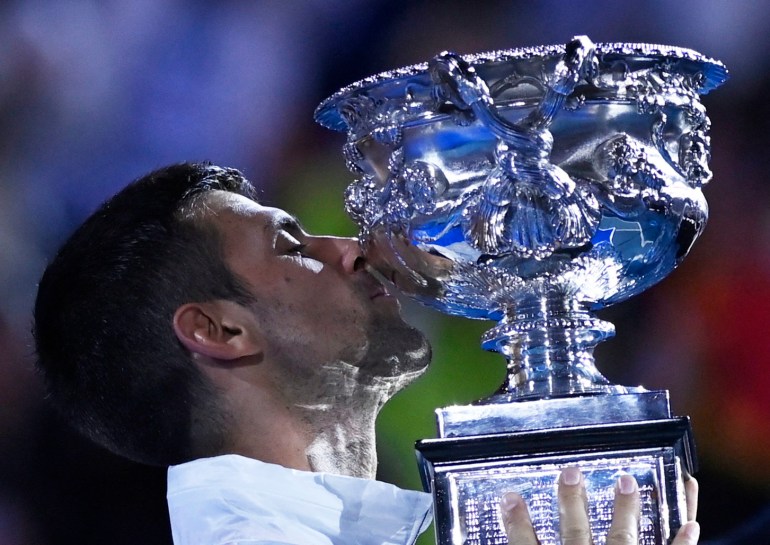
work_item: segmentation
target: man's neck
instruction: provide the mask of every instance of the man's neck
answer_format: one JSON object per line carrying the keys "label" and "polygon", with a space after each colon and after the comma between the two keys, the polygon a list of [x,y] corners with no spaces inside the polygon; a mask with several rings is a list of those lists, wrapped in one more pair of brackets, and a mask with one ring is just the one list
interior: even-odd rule
{"label": "man's neck", "polygon": [[308,461],[312,470],[366,478],[375,478],[377,463],[375,433],[375,422],[381,408],[395,394],[421,374],[422,370],[393,377],[372,376],[357,367],[343,365],[323,375],[332,378],[333,388],[326,390],[326,395],[320,396],[316,405],[302,404],[303,420],[311,422],[314,430],[312,434],[313,439],[306,450]]}
{"label": "man's neck", "polygon": [[375,436],[375,426],[376,412],[366,407],[359,412],[348,411],[343,414],[326,413],[315,415],[313,438],[306,448],[306,456],[309,467],[312,471],[318,471],[364,478],[375,478],[377,459]]}
{"label": "man's neck", "polygon": [[[309,388],[307,382],[303,384],[302,391],[290,389],[271,399],[268,405],[252,405],[239,411],[241,418],[239,431],[229,451],[300,470],[319,471],[365,478],[374,478],[377,465],[375,434],[375,421],[380,409],[391,396],[415,377],[409,376],[386,378],[368,376],[358,368],[342,364],[321,374],[326,380]],[[249,396],[245,399],[266,399],[265,392],[260,396]]]}
{"label": "man's neck", "polygon": [[327,387],[319,387],[315,402],[296,404],[301,420],[309,424],[311,440],[306,449],[307,459],[311,470],[367,478],[375,478],[377,463],[375,433],[375,420],[382,406],[413,377],[402,376],[386,378],[368,375],[359,368],[342,364],[322,374],[328,378]]}

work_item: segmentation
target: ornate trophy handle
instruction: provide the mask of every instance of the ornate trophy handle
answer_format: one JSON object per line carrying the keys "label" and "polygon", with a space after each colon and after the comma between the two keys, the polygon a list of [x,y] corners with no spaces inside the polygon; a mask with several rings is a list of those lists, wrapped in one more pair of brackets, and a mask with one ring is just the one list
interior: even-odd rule
{"label": "ornate trophy handle", "polygon": [[455,53],[443,52],[432,59],[429,63],[429,72],[435,85],[434,90],[437,100],[450,102],[460,110],[471,109],[476,116],[497,138],[513,147],[524,148],[533,153],[540,153],[541,146],[526,127],[521,127],[508,121],[498,113],[494,100],[486,83],[467,62]]}
{"label": "ornate trophy handle", "polygon": [[462,110],[471,109],[477,117],[499,139],[512,146],[528,148],[534,152],[543,151],[543,145],[538,136],[541,130],[546,129],[556,114],[562,107],[567,96],[571,94],[581,77],[590,68],[593,57],[594,45],[587,36],[578,36],[567,44],[565,53],[547,82],[547,90],[537,108],[518,125],[510,122],[500,115],[486,83],[466,61],[456,54],[448,52],[441,53],[431,60],[428,68],[436,88],[436,98],[450,102]]}
{"label": "ornate trophy handle", "polygon": [[595,57],[593,43],[586,37],[577,37],[567,44],[566,51],[546,81],[546,91],[537,107],[518,124],[507,120],[500,112],[486,83],[467,62],[457,55],[443,52],[431,61],[428,69],[435,86],[434,91],[436,99],[443,103],[449,102],[462,111],[471,110],[475,116],[498,140],[495,152],[495,166],[481,185],[480,190],[470,206],[470,219],[465,228],[466,238],[483,253],[494,255],[513,253],[521,257],[545,258],[561,248],[576,248],[589,241],[593,235],[600,216],[598,205],[591,196],[577,190],[577,185],[565,171],[550,161],[553,139],[548,127],[580,80],[590,68]]}

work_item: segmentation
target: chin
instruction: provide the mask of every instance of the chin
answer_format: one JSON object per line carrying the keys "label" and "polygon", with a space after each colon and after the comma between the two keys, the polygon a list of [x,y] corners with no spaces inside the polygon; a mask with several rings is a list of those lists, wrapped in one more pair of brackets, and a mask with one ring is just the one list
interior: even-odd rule
{"label": "chin", "polygon": [[366,360],[368,364],[362,367],[370,371],[374,375],[384,378],[392,377],[410,383],[426,371],[431,360],[432,352],[431,346],[426,336],[420,331],[404,323],[397,326],[383,326],[377,329],[378,335],[370,345]]}

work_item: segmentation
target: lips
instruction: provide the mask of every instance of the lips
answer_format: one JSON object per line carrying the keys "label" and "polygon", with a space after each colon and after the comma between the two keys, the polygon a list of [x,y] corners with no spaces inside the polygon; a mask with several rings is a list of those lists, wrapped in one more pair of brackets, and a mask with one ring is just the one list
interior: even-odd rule
{"label": "lips", "polygon": [[391,293],[386,289],[384,282],[386,278],[381,272],[374,268],[367,262],[366,262],[364,267],[365,281],[367,285],[367,291],[368,295],[371,300],[381,297],[390,297]]}
{"label": "lips", "polygon": [[369,298],[373,300],[379,297],[389,297],[391,294],[387,290],[384,285],[378,284],[371,289],[369,293]]}
{"label": "lips", "polygon": [[393,297],[392,293],[388,289],[385,283],[375,276],[368,274],[366,276],[366,292],[370,300],[373,300],[381,298],[389,298]]}

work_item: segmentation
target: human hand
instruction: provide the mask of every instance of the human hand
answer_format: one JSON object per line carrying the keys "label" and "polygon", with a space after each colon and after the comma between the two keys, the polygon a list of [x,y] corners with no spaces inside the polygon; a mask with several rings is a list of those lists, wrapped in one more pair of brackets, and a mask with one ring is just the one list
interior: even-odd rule
{"label": "human hand", "polygon": [[[558,495],[561,539],[563,545],[589,545],[593,542],[588,518],[587,499],[583,476],[577,467],[570,467],[563,470],[559,479]],[[640,512],[640,497],[637,483],[631,475],[623,475],[617,480],[615,488],[615,499],[612,522],[607,535],[606,545],[638,545],[638,532]],[[503,523],[510,545],[538,545],[539,542],[535,534],[527,508],[521,496],[515,493],[508,493],[502,498],[501,505]],[[698,523],[694,520],[697,508],[697,480],[690,478],[685,484],[688,506],[688,521],[680,529],[671,545],[696,545],[700,531]]]}

